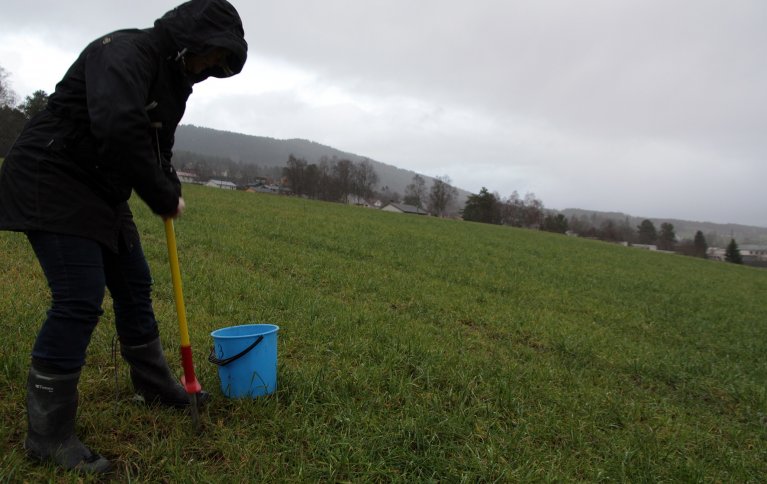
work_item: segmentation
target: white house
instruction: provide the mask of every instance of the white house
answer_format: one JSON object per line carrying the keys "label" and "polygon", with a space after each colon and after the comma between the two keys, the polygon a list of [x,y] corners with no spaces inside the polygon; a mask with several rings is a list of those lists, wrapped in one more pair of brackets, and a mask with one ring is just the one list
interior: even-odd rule
{"label": "white house", "polygon": [[391,202],[384,206],[381,210],[390,212],[401,213],[405,213],[423,215],[428,215],[428,212],[421,208],[415,206],[399,203],[395,203]]}
{"label": "white house", "polygon": [[747,244],[739,246],[740,253],[742,257],[744,264],[762,267],[767,267],[767,246],[763,245]]}
{"label": "white house", "polygon": [[219,188],[231,190],[236,190],[236,185],[232,182],[213,179],[204,184],[207,186]]}
{"label": "white house", "polygon": [[[767,262],[767,246],[763,245],[745,244],[739,246],[738,249],[744,263],[748,265],[755,265],[764,266]],[[709,259],[724,261],[725,260],[726,248],[708,247],[707,254]]]}

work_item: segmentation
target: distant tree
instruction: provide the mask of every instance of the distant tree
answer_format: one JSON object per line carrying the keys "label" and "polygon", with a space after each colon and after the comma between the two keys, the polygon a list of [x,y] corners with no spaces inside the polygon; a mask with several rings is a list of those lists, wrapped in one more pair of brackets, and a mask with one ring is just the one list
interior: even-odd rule
{"label": "distant tree", "polygon": [[502,224],[516,227],[537,228],[541,228],[544,222],[545,214],[543,202],[536,197],[534,193],[526,193],[524,199],[520,198],[519,193],[515,190],[506,200],[500,201],[500,215]]}
{"label": "distant tree", "polygon": [[240,186],[245,186],[253,182],[258,175],[259,169],[256,165],[245,162],[240,161],[236,162],[233,162],[230,170],[230,177],[234,183]]}
{"label": "distant tree", "polygon": [[322,158],[319,165],[309,164],[303,159],[290,155],[285,168],[281,171],[295,194],[328,201],[348,203],[350,194],[369,201],[374,196],[374,188],[379,180],[378,176],[370,161],[366,159],[357,164],[345,158],[341,160]]}
{"label": "distant tree", "polygon": [[618,242],[622,240],[621,233],[617,225],[613,219],[607,219],[602,222],[597,232],[597,236],[599,239],[611,242]]}
{"label": "distant tree", "polygon": [[207,180],[212,178],[215,176],[215,172],[213,168],[207,161],[203,160],[199,160],[192,165],[192,171],[197,174],[200,180]]}
{"label": "distant tree", "polygon": [[369,160],[366,159],[361,162],[353,165],[352,176],[352,193],[366,200],[372,199],[373,194],[373,188],[377,185],[379,178]]}
{"label": "distant tree", "polygon": [[563,234],[567,232],[569,227],[567,217],[563,214],[549,214],[545,216],[542,227],[542,230],[552,232],[559,233]]}
{"label": "distant tree", "polygon": [[451,181],[448,176],[437,176],[434,180],[430,190],[428,199],[429,203],[429,211],[434,215],[442,217],[447,213],[447,209],[457,196],[457,189],[450,185]]}
{"label": "distant tree", "polygon": [[673,250],[676,243],[676,237],[675,230],[673,224],[667,223],[662,223],[660,232],[658,236],[658,247],[662,250]]}
{"label": "distant tree", "polygon": [[483,187],[479,193],[470,195],[467,200],[462,215],[464,220],[493,224],[501,224],[501,213],[499,201],[497,196],[489,192],[487,188]]}
{"label": "distant tree", "polygon": [[743,262],[741,254],[737,244],[734,238],[730,242],[726,248],[725,255],[725,261],[736,264],[743,264]]}
{"label": "distant tree", "polygon": [[7,80],[9,73],[0,65],[0,108],[5,107],[13,107],[16,102],[16,95],[14,91],[10,88],[10,85]]}
{"label": "distant tree", "polygon": [[422,208],[426,200],[426,195],[427,197],[425,179],[418,174],[413,176],[411,183],[406,186],[403,203]]}
{"label": "distant tree", "polygon": [[0,158],[5,157],[26,123],[26,119],[24,115],[20,110],[7,106],[0,106]]}
{"label": "distant tree", "polygon": [[639,244],[655,244],[658,238],[656,229],[653,223],[649,220],[645,218],[637,228],[638,240]]}
{"label": "distant tree", "polygon": [[637,235],[636,231],[632,225],[629,217],[625,217],[623,221],[619,223],[616,223],[616,230],[619,236],[619,240],[624,241],[631,243],[635,243],[637,239]]}
{"label": "distant tree", "polygon": [[8,81],[9,73],[0,65],[0,158],[5,156],[21,131],[26,121],[23,112],[15,108],[16,98],[16,94],[10,87]]}
{"label": "distant tree", "polygon": [[568,220],[569,230],[574,232],[580,236],[585,236],[593,227],[586,218],[581,218],[576,215],[572,215]]}
{"label": "distant tree", "polygon": [[27,119],[31,119],[36,114],[44,109],[47,105],[49,96],[44,90],[36,90],[31,96],[27,96],[24,101],[19,107]]}
{"label": "distant tree", "polygon": [[393,190],[387,185],[385,185],[376,193],[376,197],[384,204],[392,202],[400,202],[402,199],[399,193]]}
{"label": "distant tree", "polygon": [[326,201],[338,201],[335,184],[333,180],[333,173],[335,161],[326,157],[322,157],[318,166],[318,173],[317,198]]}
{"label": "distant tree", "polygon": [[698,230],[695,235],[693,242],[694,256],[703,258],[707,258],[708,245],[702,231]]}
{"label": "distant tree", "polygon": [[683,239],[677,243],[674,250],[678,253],[684,255],[694,257],[696,256],[696,252],[693,240],[689,239]]}
{"label": "distant tree", "polygon": [[544,206],[542,201],[536,197],[534,193],[526,193],[524,201],[524,220],[523,225],[528,228],[538,228],[542,225],[544,217]]}
{"label": "distant tree", "polygon": [[290,187],[294,194],[299,195],[305,195],[308,191],[305,174],[307,167],[307,161],[296,157],[290,153],[286,166],[283,170],[283,174],[288,180]]}
{"label": "distant tree", "polygon": [[339,201],[343,203],[348,203],[348,196],[352,193],[353,173],[353,161],[346,159],[341,159],[334,164],[332,172],[334,184],[337,196],[336,201]]}
{"label": "distant tree", "polygon": [[525,207],[524,202],[520,197],[517,191],[514,191],[507,199],[501,202],[501,224],[517,227],[522,227],[524,223]]}
{"label": "distant tree", "polygon": [[310,198],[315,199],[319,198],[321,178],[321,173],[319,167],[314,163],[307,165],[304,171],[304,184],[303,184],[305,193],[301,194],[307,196]]}

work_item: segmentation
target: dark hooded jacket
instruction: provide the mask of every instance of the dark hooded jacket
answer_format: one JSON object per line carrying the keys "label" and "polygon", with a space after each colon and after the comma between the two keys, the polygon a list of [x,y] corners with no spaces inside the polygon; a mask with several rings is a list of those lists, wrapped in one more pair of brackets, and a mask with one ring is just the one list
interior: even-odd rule
{"label": "dark hooded jacket", "polygon": [[[58,84],[49,99],[47,108],[31,119],[9,152],[0,170],[0,229],[22,231],[39,230],[91,238],[117,252],[121,237],[130,248],[138,236],[127,201],[134,190],[157,215],[173,215],[181,193],[180,184],[170,161],[176,127],[182,118],[193,84],[209,77],[227,77],[240,72],[246,60],[247,48],[240,18],[234,7],[225,0],[192,0],[177,7],[156,21],[153,28],[124,30],[105,35],[88,45]],[[226,66],[211,68],[196,76],[185,74],[184,55],[205,53],[215,47],[225,48],[229,53]]]}

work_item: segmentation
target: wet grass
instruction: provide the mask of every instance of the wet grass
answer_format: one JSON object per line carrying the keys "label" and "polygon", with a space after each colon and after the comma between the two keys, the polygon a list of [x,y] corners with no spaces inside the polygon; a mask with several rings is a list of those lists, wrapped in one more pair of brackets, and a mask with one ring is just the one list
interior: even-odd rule
{"label": "wet grass", "polygon": [[[189,321],[199,380],[215,399],[203,412],[204,434],[195,436],[186,413],[148,409],[132,403],[126,365],[118,364],[117,400],[110,344],[114,330],[110,304],[93,338],[82,381],[78,431],[85,442],[116,462],[115,479],[123,481],[540,481],[692,481],[759,482],[767,476],[767,301],[767,271],[633,249],[538,232],[382,212],[311,201],[197,187],[185,187],[189,210],[176,225]],[[23,236],[0,232],[0,330],[4,334],[0,365],[0,480],[58,480],[67,476],[49,466],[37,466],[23,458],[24,388],[29,352],[47,305],[46,283]],[[220,394],[215,367],[206,361],[214,328],[251,323],[279,324],[279,388],[274,395],[256,400],[228,400]],[[178,335],[162,225],[138,200],[132,203],[155,280],[155,306],[168,356],[175,365]]]}

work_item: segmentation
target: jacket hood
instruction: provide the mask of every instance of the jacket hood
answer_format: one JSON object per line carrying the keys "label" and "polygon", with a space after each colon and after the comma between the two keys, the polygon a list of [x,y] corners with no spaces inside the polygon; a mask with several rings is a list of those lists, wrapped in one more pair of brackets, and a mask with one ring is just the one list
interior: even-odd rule
{"label": "jacket hood", "polygon": [[199,82],[208,77],[226,78],[241,72],[247,57],[247,43],[244,38],[244,32],[241,19],[236,9],[226,0],[192,0],[178,6],[156,21],[154,25],[168,33],[175,43],[179,51],[194,54],[203,54],[216,47],[225,48],[229,53],[226,67],[211,67],[195,77],[194,81]]}

